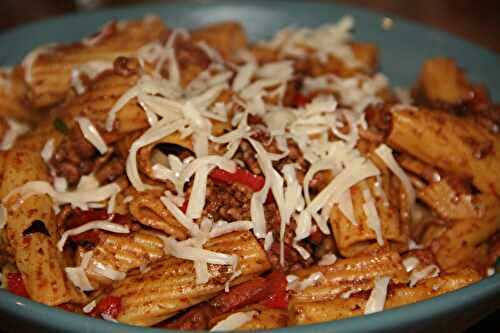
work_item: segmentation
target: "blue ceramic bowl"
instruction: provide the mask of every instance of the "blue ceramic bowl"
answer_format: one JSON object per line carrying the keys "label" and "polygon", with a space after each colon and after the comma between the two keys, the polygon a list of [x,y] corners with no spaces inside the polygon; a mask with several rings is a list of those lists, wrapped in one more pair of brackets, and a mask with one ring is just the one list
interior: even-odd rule
{"label": "blue ceramic bowl", "polygon": [[[334,21],[347,14],[354,16],[356,20],[356,37],[360,40],[374,42],[380,47],[382,71],[388,75],[393,86],[412,86],[423,60],[431,57],[444,55],[455,59],[465,68],[472,79],[485,84],[489,87],[495,100],[500,100],[500,56],[450,35],[393,17],[395,24],[390,31],[382,31],[381,26],[382,13],[372,13],[351,7],[306,1],[266,1],[262,0],[224,1],[204,1],[142,6],[101,11],[62,17],[21,27],[0,35],[0,65],[11,65],[19,62],[26,53],[37,45],[52,42],[66,42],[76,40],[95,31],[100,26],[111,19],[140,17],[146,14],[158,14],[171,26],[193,27],[223,20],[237,20],[243,22],[252,39],[268,38],[277,30],[287,25],[316,26],[323,23]],[[272,332],[306,333],[323,332],[349,333],[360,332],[454,332],[463,330],[500,307],[500,273],[473,285],[430,300],[367,316],[313,325],[281,329]],[[23,333],[34,332],[94,333],[99,332],[115,333],[166,332],[165,330],[147,329],[116,324],[77,315],[36,303],[0,290],[0,329]]]}

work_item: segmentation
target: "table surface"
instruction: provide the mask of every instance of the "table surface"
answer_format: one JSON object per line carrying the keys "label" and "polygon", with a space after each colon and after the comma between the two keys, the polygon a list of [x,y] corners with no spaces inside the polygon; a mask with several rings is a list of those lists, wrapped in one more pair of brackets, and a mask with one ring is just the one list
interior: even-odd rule
{"label": "table surface", "polygon": [[[412,1],[390,0],[337,0],[338,3],[353,5],[384,12],[389,16],[393,14],[429,25],[439,29],[447,31],[494,51],[500,54],[500,0],[424,0]],[[0,13],[4,13],[0,22],[0,31],[25,23],[31,22],[52,16],[70,13],[80,10],[88,10],[96,6],[110,6],[130,4],[140,2],[136,0],[78,0],[74,1],[64,0],[1,0],[0,5]],[[500,332],[498,323],[500,316],[500,311],[498,311],[467,331],[467,333],[478,332]],[[159,1],[149,0],[144,2],[161,2]]]}

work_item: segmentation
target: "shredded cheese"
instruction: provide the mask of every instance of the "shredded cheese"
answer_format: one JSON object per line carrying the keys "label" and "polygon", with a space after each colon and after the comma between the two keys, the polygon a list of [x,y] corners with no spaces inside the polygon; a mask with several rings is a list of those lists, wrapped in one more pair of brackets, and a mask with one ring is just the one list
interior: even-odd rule
{"label": "shredded cheese", "polygon": [[435,277],[439,275],[440,270],[438,266],[434,265],[431,264],[420,270],[419,271],[413,270],[410,276],[410,287],[414,287],[418,282],[424,279]]}
{"label": "shredded cheese", "polygon": [[210,331],[216,332],[219,331],[232,331],[237,329],[253,319],[255,317],[258,315],[258,311],[249,311],[247,312],[240,312],[232,314],[227,317],[223,320],[217,323]]}
{"label": "shredded cheese", "polygon": [[92,266],[88,269],[95,274],[102,276],[113,281],[118,281],[122,280],[126,277],[126,273],[118,271],[109,266],[97,261],[90,265]]}
{"label": "shredded cheese", "polygon": [[195,261],[198,260],[204,261],[208,263],[220,265],[233,265],[235,260],[236,256],[211,251],[203,249],[180,245],[179,243],[172,238],[164,239],[165,247],[165,252],[170,255],[183,259]]}
{"label": "shredded cheese", "polygon": [[368,300],[365,306],[364,315],[371,314],[377,312],[383,311],[386,299],[387,293],[387,288],[390,281],[390,277],[376,277],[374,283],[374,287],[372,290]]}
{"label": "shredded cheese", "polygon": [[406,272],[410,272],[414,270],[417,266],[419,262],[418,258],[413,256],[412,256],[405,258],[402,262],[404,267],[405,267]]}
{"label": "shredded cheese", "polygon": [[64,269],[69,280],[78,288],[83,291],[90,291],[94,290],[94,289],[87,276],[85,270],[88,266],[92,256],[93,256],[93,252],[91,251],[83,254],[81,264],[77,267],[67,267]]}
{"label": "shredded cheese", "polygon": [[108,148],[105,142],[101,136],[96,128],[88,118],[84,117],[77,117],[76,119],[85,138],[88,141],[98,150],[100,154],[104,154],[107,152]]}
{"label": "shredded cheese", "polygon": [[274,241],[273,237],[273,233],[272,231],[268,231],[264,239],[264,247],[265,251],[269,251],[271,248]]}
{"label": "shredded cheese", "polygon": [[0,231],[2,231],[6,225],[7,221],[7,217],[8,215],[7,210],[4,205],[0,204]]}
{"label": "shredded cheese", "polygon": [[105,200],[109,198],[122,189],[115,183],[111,183],[104,186],[89,190],[79,190],[68,192],[59,192],[54,189],[51,184],[45,181],[31,181],[9,192],[3,199],[4,204],[14,197],[20,196],[17,199],[17,204],[21,204],[26,199],[31,196],[39,194],[47,194],[54,200],[56,204],[61,204],[70,203],[72,206],[86,209],[88,203],[94,203]]}
{"label": "shredded cheese", "polygon": [[375,232],[377,242],[380,246],[384,246],[384,241],[382,233],[381,222],[373,198],[369,189],[364,189],[363,194],[364,200],[363,209],[367,219],[367,226]]}
{"label": "shredded cheese", "polygon": [[69,237],[83,233],[87,231],[94,230],[98,229],[116,233],[126,234],[130,232],[129,227],[115,223],[105,220],[97,220],[95,221],[89,222],[75,228],[67,230],[62,234],[61,238],[57,244],[58,251],[62,251],[66,242]]}
{"label": "shredded cheese", "polygon": [[415,191],[408,176],[406,174],[396,161],[392,153],[392,149],[382,143],[375,151],[375,152],[384,162],[387,166],[399,179],[407,195],[408,207],[412,208],[414,205],[416,196]]}
{"label": "shredded cheese", "polygon": [[316,272],[311,274],[300,282],[299,285],[299,290],[304,290],[308,288],[316,285],[320,282],[326,280],[325,276],[320,272]]}
{"label": "shredded cheese", "polygon": [[97,304],[96,300],[93,300],[93,301],[89,303],[82,308],[82,310],[84,313],[88,313],[92,312],[94,308],[95,308]]}
{"label": "shredded cheese", "polygon": [[53,138],[52,138],[48,140],[47,141],[41,151],[41,155],[43,160],[47,163],[50,161],[53,155],[55,148],[55,142]]}
{"label": "shredded cheese", "polygon": [[18,137],[24,134],[29,130],[28,126],[12,118],[7,117],[6,120],[9,128],[5,134],[0,145],[0,150],[7,150],[13,147],[14,144]]}
{"label": "shredded cheese", "polygon": [[336,255],[332,253],[328,253],[328,254],[323,255],[319,262],[318,263],[319,266],[325,266],[332,265],[337,261],[337,257]]}

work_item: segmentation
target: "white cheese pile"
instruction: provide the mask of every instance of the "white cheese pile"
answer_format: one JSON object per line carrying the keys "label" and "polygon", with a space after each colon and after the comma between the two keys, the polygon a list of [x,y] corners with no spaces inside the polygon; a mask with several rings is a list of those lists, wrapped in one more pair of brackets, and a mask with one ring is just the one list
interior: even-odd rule
{"label": "white cheese pile", "polygon": [[288,27],[278,32],[273,39],[264,45],[279,50],[284,54],[298,57],[302,57],[312,50],[313,54],[322,62],[328,61],[328,57],[332,55],[344,62],[347,67],[359,67],[359,61],[355,58],[351,48],[348,43],[352,40],[351,31],[354,26],[354,18],[347,16],[340,20],[337,24],[329,24],[321,26],[317,28],[296,28]]}

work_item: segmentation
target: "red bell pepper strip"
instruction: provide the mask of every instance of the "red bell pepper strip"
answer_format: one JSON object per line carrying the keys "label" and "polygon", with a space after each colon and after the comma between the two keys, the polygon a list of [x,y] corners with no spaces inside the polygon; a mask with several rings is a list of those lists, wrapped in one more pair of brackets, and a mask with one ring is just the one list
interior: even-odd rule
{"label": "red bell pepper strip", "polygon": [[29,296],[25,287],[22,277],[21,273],[8,273],[7,276],[7,286],[9,291],[14,294],[24,297],[29,298]]}
{"label": "red bell pepper strip", "polygon": [[215,168],[210,174],[210,176],[213,180],[229,184],[236,183],[242,184],[247,186],[256,192],[261,190],[264,187],[265,181],[264,177],[256,175],[246,170],[241,168],[237,168],[235,172],[231,173],[223,170],[219,168]]}
{"label": "red bell pepper strip", "polygon": [[266,277],[267,282],[267,286],[268,296],[262,301],[260,303],[265,306],[271,308],[275,308],[284,309],[288,308],[288,296],[286,288],[287,288],[287,282],[286,277],[284,273],[280,271],[274,271]]}
{"label": "red bell pepper strip", "polygon": [[298,107],[302,107],[310,102],[311,100],[310,98],[306,96],[301,93],[297,93],[295,96],[293,101],[295,106]]}
{"label": "red bell pepper strip", "polygon": [[107,296],[100,300],[90,315],[94,316],[107,315],[116,318],[120,312],[122,308],[122,302],[121,298],[113,296]]}

